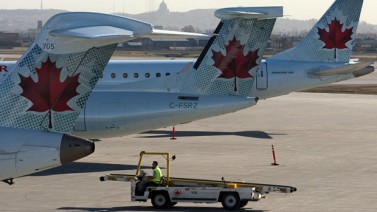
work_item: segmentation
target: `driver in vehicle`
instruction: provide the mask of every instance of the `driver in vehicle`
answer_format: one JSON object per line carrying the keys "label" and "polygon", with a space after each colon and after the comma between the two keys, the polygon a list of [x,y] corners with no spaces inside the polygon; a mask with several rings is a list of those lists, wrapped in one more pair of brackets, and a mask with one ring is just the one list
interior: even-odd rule
{"label": "driver in vehicle", "polygon": [[157,161],[153,161],[152,166],[153,173],[153,177],[151,181],[147,181],[146,183],[147,175],[147,173],[143,171],[141,171],[141,173],[140,177],[138,177],[140,182],[137,185],[137,195],[143,195],[143,194],[147,188],[148,187],[155,187],[159,185],[161,181],[162,176],[162,172],[160,168],[158,167],[158,163]]}

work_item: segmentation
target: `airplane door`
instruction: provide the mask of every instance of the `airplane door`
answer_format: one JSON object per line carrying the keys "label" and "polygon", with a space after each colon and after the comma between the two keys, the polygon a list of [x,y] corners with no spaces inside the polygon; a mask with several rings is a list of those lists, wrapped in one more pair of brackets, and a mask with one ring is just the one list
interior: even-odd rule
{"label": "airplane door", "polygon": [[256,86],[256,88],[260,90],[264,90],[268,88],[268,76],[267,65],[266,63],[262,63],[259,67],[257,71]]}

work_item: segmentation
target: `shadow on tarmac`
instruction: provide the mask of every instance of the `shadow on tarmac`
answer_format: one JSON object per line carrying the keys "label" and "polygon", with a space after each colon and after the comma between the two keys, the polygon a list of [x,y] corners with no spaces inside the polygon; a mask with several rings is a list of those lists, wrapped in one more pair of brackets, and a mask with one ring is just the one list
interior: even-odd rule
{"label": "shadow on tarmac", "polygon": [[[95,172],[112,171],[134,170],[136,170],[137,166],[135,165],[118,164],[96,163],[79,162],[75,162],[73,163],[65,164],[65,165],[39,172],[29,175],[30,176],[41,176],[58,175],[63,174],[82,173],[91,173]],[[151,167],[149,167],[140,167],[143,169],[147,169]]]}
{"label": "shadow on tarmac", "polygon": [[[75,207],[64,207],[58,208],[58,210],[77,211],[93,211],[110,212],[131,211],[158,211],[158,210],[152,207],[138,206],[126,206],[124,207],[101,208],[95,208]],[[179,207],[174,207],[170,209],[164,209],[164,211],[178,211],[176,212],[191,211],[203,212],[214,211],[218,212],[221,211],[229,211],[222,208],[208,207],[181,207],[177,206]],[[253,210],[250,208],[243,208],[236,211],[243,211],[262,212],[266,212],[263,210]]]}
{"label": "shadow on tarmac", "polygon": [[[254,138],[263,139],[274,139],[270,136],[272,135],[286,135],[284,134],[270,134],[263,131],[251,131],[229,132],[219,132],[199,131],[176,131],[176,137],[188,137],[209,136],[238,136]],[[169,137],[173,136],[171,131],[159,130],[151,130],[153,131],[149,131],[139,134],[142,135],[146,135],[144,136],[140,136],[137,138],[158,138]],[[146,134],[151,134],[149,135]]]}

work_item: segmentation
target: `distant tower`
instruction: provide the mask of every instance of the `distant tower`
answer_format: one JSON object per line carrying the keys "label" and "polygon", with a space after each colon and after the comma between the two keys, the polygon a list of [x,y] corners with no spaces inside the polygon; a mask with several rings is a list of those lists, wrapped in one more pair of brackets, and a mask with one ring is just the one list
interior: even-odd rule
{"label": "distant tower", "polygon": [[43,10],[43,0],[41,0],[41,10]]}
{"label": "distant tower", "polygon": [[158,11],[156,12],[165,13],[169,13],[169,10],[166,3],[163,1],[165,0],[163,0],[159,7]]}

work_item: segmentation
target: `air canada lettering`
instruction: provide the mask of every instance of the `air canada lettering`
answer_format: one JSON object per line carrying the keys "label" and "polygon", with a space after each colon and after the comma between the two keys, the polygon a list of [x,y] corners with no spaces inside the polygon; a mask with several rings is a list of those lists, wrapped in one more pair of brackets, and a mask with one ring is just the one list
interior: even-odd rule
{"label": "air canada lettering", "polygon": [[173,109],[198,109],[198,103],[194,102],[170,102],[169,105],[170,108]]}
{"label": "air canada lettering", "polygon": [[7,67],[8,66],[2,66],[4,65],[0,66],[0,73],[3,72],[8,72]]}

